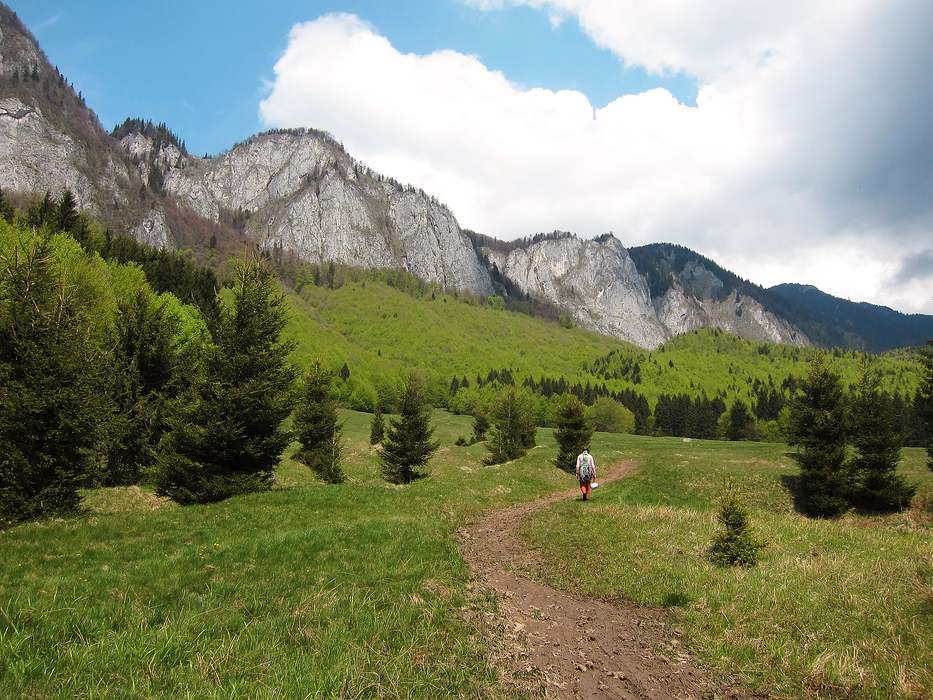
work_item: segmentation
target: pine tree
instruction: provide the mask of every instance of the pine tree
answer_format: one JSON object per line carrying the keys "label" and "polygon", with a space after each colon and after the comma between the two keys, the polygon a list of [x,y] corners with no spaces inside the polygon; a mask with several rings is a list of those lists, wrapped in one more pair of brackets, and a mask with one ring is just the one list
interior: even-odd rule
{"label": "pine tree", "polygon": [[758,538],[752,533],[749,510],[740,497],[736,486],[730,482],[718,502],[718,511],[717,518],[724,529],[714,536],[713,544],[710,550],[710,557],[713,563],[720,566],[738,566],[749,567],[757,564],[759,550],[766,546],[766,542]]}
{"label": "pine tree", "polygon": [[161,443],[154,478],[157,493],[183,504],[215,502],[236,495],[269,489],[273,481],[275,468],[291,437],[281,426],[294,407],[296,372],[287,360],[294,343],[279,340],[286,323],[287,306],[271,274],[257,258],[249,257],[239,263],[232,307],[222,306],[217,316],[209,321],[213,343],[206,353],[202,375],[198,377],[191,402],[172,418],[172,430]]}
{"label": "pine tree", "polygon": [[303,385],[302,397],[293,415],[293,427],[295,435],[301,446],[296,454],[295,459],[307,465],[320,478],[327,483],[336,484],[345,482],[345,476],[342,469],[342,451],[341,434],[343,425],[339,420],[338,403],[331,393],[333,372],[325,368],[320,360],[315,360],[306,374]]}
{"label": "pine tree", "polygon": [[588,445],[595,429],[588,424],[586,407],[579,399],[571,394],[566,394],[559,399],[556,408],[554,437],[558,446],[558,453],[554,461],[555,466],[569,473],[575,473],[577,457],[584,447]]}
{"label": "pine tree", "polygon": [[729,418],[727,434],[727,439],[731,441],[752,440],[756,437],[755,431],[754,418],[746,403],[740,399],[736,399],[729,412]]}
{"label": "pine tree", "polygon": [[798,390],[791,401],[788,430],[789,444],[799,446],[795,457],[800,467],[798,494],[800,510],[818,517],[830,517],[840,514],[848,507],[851,488],[845,464],[846,452],[845,410],[840,376],[827,365],[825,353],[819,350],[811,360],[808,374],[798,385]]}
{"label": "pine tree", "polygon": [[530,448],[534,447],[536,428],[533,417],[526,401],[515,392],[514,388],[509,387],[498,394],[490,411],[490,416],[493,426],[491,439],[488,440],[486,464],[501,464],[524,456]]}
{"label": "pine tree", "polygon": [[898,511],[908,507],[917,489],[916,485],[909,485],[902,476],[895,472],[901,457],[902,438],[895,428],[895,419],[891,397],[879,390],[880,379],[874,371],[869,357],[865,356],[860,364],[859,375],[852,401],[850,433],[855,452],[850,468],[855,486],[853,498],[857,505],[867,510],[878,512]]}
{"label": "pine tree", "polygon": [[110,409],[105,370],[106,355],[83,317],[76,290],[67,284],[54,259],[52,240],[43,234],[29,234],[20,228],[10,232],[17,248],[2,263],[3,275],[0,279],[0,521],[8,523],[68,513],[80,506],[79,485],[92,469],[93,453]]}
{"label": "pine tree", "polygon": [[375,445],[379,444],[383,441],[385,432],[385,426],[383,414],[378,408],[376,408],[370,425],[370,444]]}
{"label": "pine tree", "polygon": [[490,423],[488,415],[483,410],[478,410],[474,413],[472,425],[472,434],[471,443],[473,444],[487,440],[486,439],[486,433],[490,428]]}
{"label": "pine tree", "polygon": [[431,411],[425,400],[424,392],[414,374],[410,373],[400,400],[400,414],[398,418],[391,418],[382,445],[378,450],[382,465],[382,473],[387,481],[398,484],[406,484],[429,475],[423,469],[433,455],[440,448],[440,443],[431,439],[434,429],[431,420]]}

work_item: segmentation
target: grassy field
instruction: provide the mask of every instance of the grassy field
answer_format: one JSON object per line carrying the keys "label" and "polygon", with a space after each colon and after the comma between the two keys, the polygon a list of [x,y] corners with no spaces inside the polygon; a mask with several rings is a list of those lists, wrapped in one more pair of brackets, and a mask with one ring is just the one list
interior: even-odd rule
{"label": "grassy field", "polygon": [[[683,631],[690,647],[707,665],[723,669],[747,685],[787,697],[922,698],[933,692],[933,510],[916,510],[884,517],[849,516],[833,521],[806,519],[795,513],[788,487],[797,470],[784,445],[693,441],[628,437],[615,445],[615,456],[639,460],[638,471],[623,481],[606,485],[592,504],[560,503],[536,515],[526,526],[526,535],[544,551],[549,564],[544,576],[550,583],[596,597],[670,608],[671,625]],[[756,534],[768,541],[759,565],[748,570],[712,567],[706,555],[717,528],[716,501],[728,482],[736,483],[751,511]],[[902,472],[918,483],[929,504],[933,477],[926,468],[923,450],[906,450]]]}
{"label": "grassy field", "polygon": [[[347,412],[345,427],[348,485],[317,484],[303,466],[284,460],[276,490],[208,506],[179,508],[136,488],[87,492],[88,516],[66,521],[26,524],[0,534],[0,698],[513,698],[481,640],[477,620],[495,602],[467,595],[468,572],[453,539],[456,528],[482,512],[574,485],[572,478],[549,465],[557,451],[549,430],[538,430],[538,447],[513,465],[483,466],[483,446],[455,447],[456,438],[470,433],[470,418],[435,413],[442,449],[431,463],[432,477],[401,488],[384,483],[368,440],[370,415]],[[933,689],[933,522],[920,511],[884,518],[849,517],[833,522],[807,520],[795,514],[786,487],[796,470],[783,445],[694,442],[597,433],[591,444],[600,464],[635,458],[640,465],[632,477],[600,488],[591,504],[569,499],[538,515],[527,533],[549,556],[550,566],[540,576],[591,595],[670,608],[673,623],[698,657],[785,696],[922,697]],[[751,506],[754,525],[769,542],[760,565],[752,570],[716,569],[704,557],[716,527],[714,504],[727,478],[739,483]],[[908,450],[905,468],[929,499],[933,483],[920,451]],[[574,554],[582,541],[589,542],[585,561]]]}

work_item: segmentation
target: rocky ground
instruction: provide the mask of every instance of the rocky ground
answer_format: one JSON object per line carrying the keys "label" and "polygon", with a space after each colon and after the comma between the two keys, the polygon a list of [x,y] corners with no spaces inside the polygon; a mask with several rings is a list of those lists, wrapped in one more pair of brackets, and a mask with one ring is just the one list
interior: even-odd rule
{"label": "rocky ground", "polygon": [[[471,586],[474,594],[493,593],[499,600],[499,617],[487,616],[485,623],[491,643],[511,670],[511,682],[534,693],[557,699],[605,698],[667,700],[767,697],[751,694],[710,669],[703,669],[681,646],[678,630],[669,627],[664,610],[587,599],[540,584],[530,577],[543,566],[541,559],[516,532],[527,514],[560,499],[581,498],[578,488],[527,504],[489,513],[477,522],[458,531],[461,552],[473,571]],[[635,467],[634,462],[620,462],[601,477],[601,483],[623,477]]]}

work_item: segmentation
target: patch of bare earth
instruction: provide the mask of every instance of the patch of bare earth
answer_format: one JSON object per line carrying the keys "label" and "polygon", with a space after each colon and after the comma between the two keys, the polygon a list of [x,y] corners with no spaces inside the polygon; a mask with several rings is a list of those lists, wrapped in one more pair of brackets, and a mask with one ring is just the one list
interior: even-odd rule
{"label": "patch of bare earth", "polygon": [[[511,669],[511,685],[554,699],[607,698],[668,700],[758,697],[701,668],[680,645],[678,632],[667,624],[665,610],[587,599],[538,583],[522,573],[540,570],[543,561],[517,533],[522,521],[530,512],[561,499],[580,498],[580,489],[573,489],[525,504],[488,513],[477,522],[458,531],[460,551],[472,569],[471,589],[476,593],[492,591],[498,599],[499,618],[485,620],[492,647],[501,650],[502,661]],[[613,465],[600,482],[622,478],[634,469],[635,462],[627,461]]]}

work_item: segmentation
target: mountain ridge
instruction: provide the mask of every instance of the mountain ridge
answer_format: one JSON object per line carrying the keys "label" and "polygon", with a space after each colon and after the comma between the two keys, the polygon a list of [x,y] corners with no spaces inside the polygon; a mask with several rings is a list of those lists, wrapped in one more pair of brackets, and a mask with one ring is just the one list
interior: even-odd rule
{"label": "mountain ridge", "polygon": [[[710,260],[681,246],[657,244],[628,249],[610,233],[586,241],[569,232],[542,234],[515,242],[503,242],[462,229],[450,209],[423,191],[404,186],[356,161],[332,135],[312,129],[283,129],[257,134],[212,158],[193,157],[165,126],[132,118],[108,134],[81,98],[48,60],[33,37],[8,7],[0,4],[0,187],[19,196],[71,190],[79,206],[109,225],[155,248],[207,248],[209,243],[228,251],[246,243],[270,253],[284,252],[300,261],[405,270],[419,278],[479,295],[532,298],[559,308],[574,324],[652,349],[676,336],[700,328],[716,328],[750,340],[779,343],[886,349],[864,324],[809,303],[799,295],[763,289],[732,274]],[[923,343],[914,326],[908,331],[888,335],[912,344]]]}

